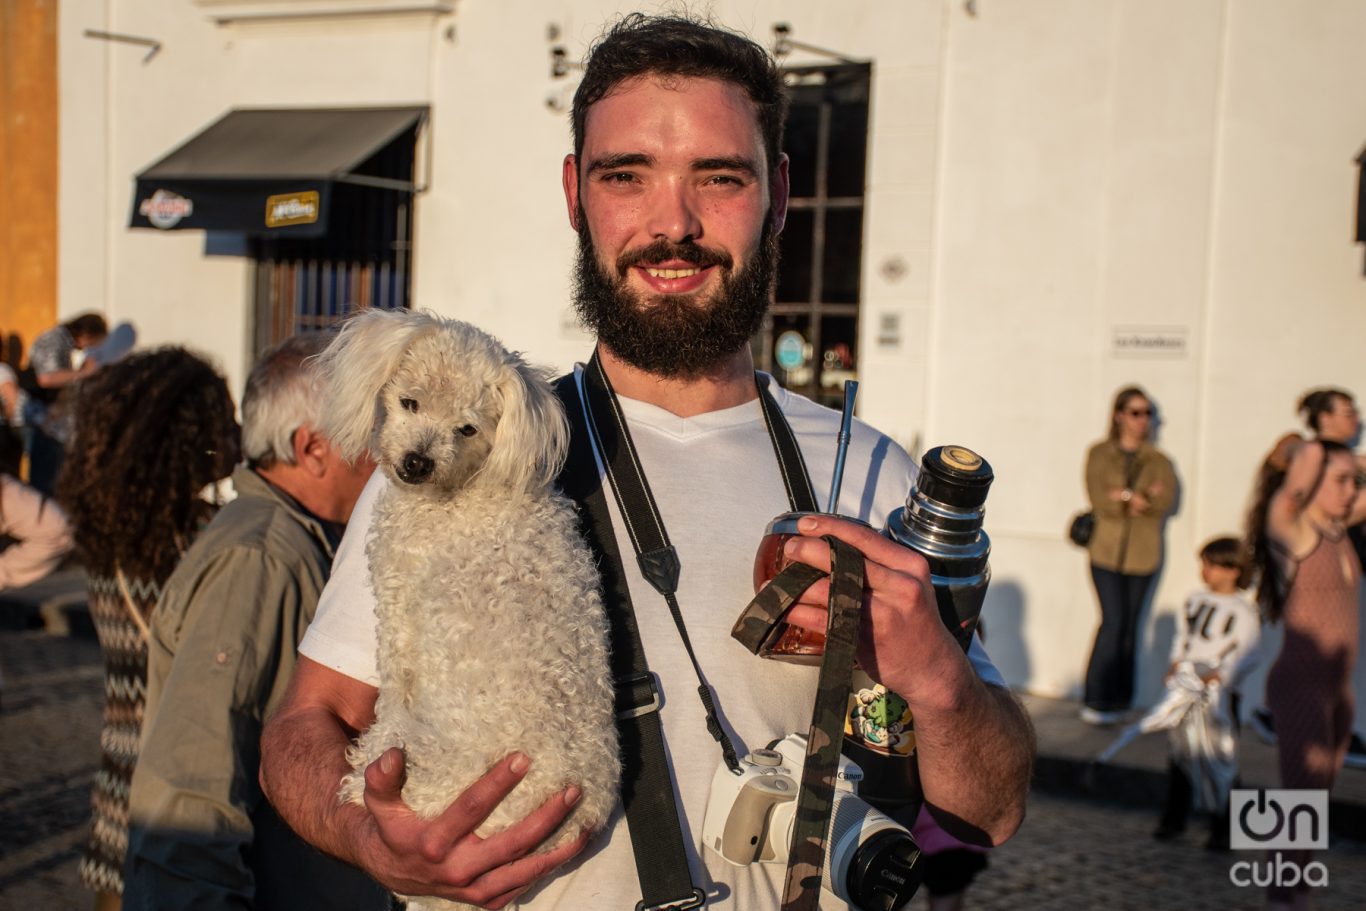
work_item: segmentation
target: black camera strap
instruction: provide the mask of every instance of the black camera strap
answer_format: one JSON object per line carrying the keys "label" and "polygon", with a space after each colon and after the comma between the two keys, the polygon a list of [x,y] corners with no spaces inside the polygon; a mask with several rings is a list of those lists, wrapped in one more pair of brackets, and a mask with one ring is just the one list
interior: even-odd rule
{"label": "black camera strap", "polygon": [[[559,478],[562,491],[580,506],[580,528],[598,560],[611,632],[611,664],[616,685],[617,717],[623,767],[622,797],[643,896],[636,911],[682,911],[703,906],[705,894],[692,883],[662,735],[659,686],[648,668],[594,453],[599,451],[644,577],[664,596],[698,678],[698,692],[706,711],[708,730],[718,742],[729,768],[738,768],[738,757],[716,714],[714,693],[701,674],[675,595],[681,567],[647,483],[616,396],[595,352],[584,372],[585,401],[580,399],[574,374],[558,379],[555,390],[565,406],[571,427],[569,455]],[[815,510],[815,498],[796,439],[763,380],[756,374],[759,399],[793,510]]]}

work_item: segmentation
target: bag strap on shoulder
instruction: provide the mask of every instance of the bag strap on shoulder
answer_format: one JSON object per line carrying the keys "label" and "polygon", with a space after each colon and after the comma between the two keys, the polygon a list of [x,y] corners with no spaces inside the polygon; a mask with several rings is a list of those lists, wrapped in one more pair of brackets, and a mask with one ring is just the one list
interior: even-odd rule
{"label": "bag strap on shoulder", "polygon": [[622,798],[642,893],[636,911],[685,911],[705,905],[705,894],[691,882],[671,777],[663,743],[658,684],[647,665],[603,487],[575,377],[572,372],[556,381],[554,389],[564,406],[570,425],[570,442],[567,460],[558,479],[561,491],[578,506],[580,530],[593,553],[600,574],[610,630],[611,669],[616,685],[616,714],[622,762]]}

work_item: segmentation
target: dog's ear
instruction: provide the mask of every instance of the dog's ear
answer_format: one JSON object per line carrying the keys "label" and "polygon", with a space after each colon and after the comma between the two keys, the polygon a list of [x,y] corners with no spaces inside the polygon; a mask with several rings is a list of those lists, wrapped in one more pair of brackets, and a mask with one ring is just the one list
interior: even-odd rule
{"label": "dog's ear", "polygon": [[495,388],[502,409],[491,450],[481,470],[485,482],[520,490],[535,491],[551,486],[567,455],[569,429],[563,408],[550,383],[548,372],[528,365],[514,352],[503,364]]}
{"label": "dog's ear", "polygon": [[402,310],[367,309],[346,320],[335,338],[317,358],[326,394],[321,424],[324,432],[349,462],[368,450],[371,434],[379,415],[378,395],[394,372],[407,348],[420,336],[437,328],[436,318],[427,313]]}

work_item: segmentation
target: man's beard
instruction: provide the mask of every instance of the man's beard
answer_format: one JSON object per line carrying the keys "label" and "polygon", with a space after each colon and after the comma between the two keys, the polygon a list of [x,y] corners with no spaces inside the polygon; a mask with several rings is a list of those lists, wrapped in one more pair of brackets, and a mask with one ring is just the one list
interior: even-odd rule
{"label": "man's beard", "polygon": [[[624,252],[615,263],[615,277],[598,262],[582,208],[580,207],[574,305],[581,322],[618,357],[637,368],[658,376],[693,377],[707,374],[741,350],[760,327],[769,305],[778,256],[777,238],[766,218],[753,258],[737,271],[731,271],[732,259],[727,253],[707,249],[689,241],[677,244],[661,239],[646,247]],[[710,301],[698,301],[699,293],[640,296],[626,285],[629,269],[637,264],[680,260],[699,267],[714,266],[722,270],[721,284]]]}

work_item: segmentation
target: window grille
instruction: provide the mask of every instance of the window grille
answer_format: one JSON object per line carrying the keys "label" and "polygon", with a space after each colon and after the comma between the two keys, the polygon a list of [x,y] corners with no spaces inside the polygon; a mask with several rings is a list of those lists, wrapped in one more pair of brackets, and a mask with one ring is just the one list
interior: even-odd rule
{"label": "window grille", "polygon": [[[841,406],[843,380],[856,378],[857,366],[870,75],[869,64],[847,64],[829,67],[794,68],[787,71],[791,103],[783,144],[790,157],[791,195],[786,225],[780,239],[779,276],[769,317],[754,341],[756,364],[773,373],[781,384],[827,405]],[[798,333],[806,350],[803,365],[785,368],[775,355],[775,346],[786,333]],[[791,349],[792,335],[783,339]]]}

